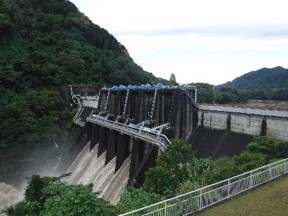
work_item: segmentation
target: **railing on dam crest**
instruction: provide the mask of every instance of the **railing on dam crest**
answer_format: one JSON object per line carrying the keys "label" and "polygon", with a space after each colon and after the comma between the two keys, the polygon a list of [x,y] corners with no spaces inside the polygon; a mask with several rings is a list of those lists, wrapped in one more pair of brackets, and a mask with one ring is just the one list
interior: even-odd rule
{"label": "railing on dam crest", "polygon": [[[117,122],[112,121],[105,119],[101,118],[100,119],[98,115],[97,117],[87,117],[87,122],[90,122],[119,132],[139,139],[152,144],[157,145],[162,152],[164,152],[165,148],[170,144],[170,140],[163,134],[161,134],[155,127],[154,129],[141,127],[138,128]],[[164,124],[156,128],[161,129],[159,128],[164,127],[168,126],[168,124]]]}
{"label": "railing on dam crest", "polygon": [[256,169],[216,183],[210,185],[176,197],[162,201],[152,205],[148,206],[120,215],[121,216],[143,215],[148,216],[176,216],[189,215],[194,212],[202,210],[210,206],[232,197],[267,182],[284,175],[288,173],[288,158],[281,160]]}

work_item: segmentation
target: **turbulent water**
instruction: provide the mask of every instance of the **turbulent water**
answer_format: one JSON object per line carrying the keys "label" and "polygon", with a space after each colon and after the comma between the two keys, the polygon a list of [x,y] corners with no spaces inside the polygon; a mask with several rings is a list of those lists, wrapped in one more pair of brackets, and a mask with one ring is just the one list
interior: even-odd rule
{"label": "turbulent water", "polygon": [[13,186],[5,184],[6,183],[0,183],[0,216],[3,216],[7,214],[2,213],[3,210],[10,206],[15,204],[23,199],[23,195],[20,191],[16,190]]}
{"label": "turbulent water", "polygon": [[111,204],[115,204],[119,201],[122,194],[126,188],[128,183],[129,177],[129,171],[131,159],[131,156],[128,157],[117,172],[115,174],[116,160],[115,156],[109,163],[105,165],[106,157],[106,152],[103,152],[98,158],[98,143],[90,152],[90,142],[88,142],[68,169],[65,173],[71,173],[71,175],[62,180],[64,180],[70,184],[86,184],[93,183],[93,191],[97,193],[98,197],[102,198]]}

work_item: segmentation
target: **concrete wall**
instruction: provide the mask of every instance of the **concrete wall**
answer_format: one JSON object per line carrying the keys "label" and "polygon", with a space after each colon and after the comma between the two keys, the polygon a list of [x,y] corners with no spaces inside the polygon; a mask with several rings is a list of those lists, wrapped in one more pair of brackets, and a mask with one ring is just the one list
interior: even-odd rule
{"label": "concrete wall", "polygon": [[266,129],[266,135],[270,137],[276,138],[284,140],[288,140],[288,118],[280,118],[274,117],[270,117],[266,119],[267,128]]}
{"label": "concrete wall", "polygon": [[260,135],[266,135],[270,137],[284,140],[288,140],[288,112],[286,111],[251,109],[253,108],[244,108],[217,106],[199,106],[198,117],[198,125],[201,126],[212,129],[218,129],[223,130],[227,129],[233,132],[246,134],[255,136]]}
{"label": "concrete wall", "polygon": [[268,110],[256,108],[255,109],[250,107],[238,107],[215,105],[199,105],[199,110],[214,111],[222,112],[237,113],[256,115],[265,116],[270,116],[288,118],[288,111],[282,110]]}
{"label": "concrete wall", "polygon": [[198,125],[205,126],[203,127],[214,129],[220,129],[224,130],[227,129],[227,123],[229,115],[229,113],[219,112],[203,112],[199,111],[198,114]]}
{"label": "concrete wall", "polygon": [[98,107],[99,97],[97,96],[87,96],[85,97],[80,97],[81,99],[82,105],[85,107],[97,108]]}
{"label": "concrete wall", "polygon": [[233,113],[232,115],[231,113],[231,125],[230,130],[234,132],[247,134],[257,136],[257,135],[261,135],[262,126],[263,118],[262,116],[242,114]]}

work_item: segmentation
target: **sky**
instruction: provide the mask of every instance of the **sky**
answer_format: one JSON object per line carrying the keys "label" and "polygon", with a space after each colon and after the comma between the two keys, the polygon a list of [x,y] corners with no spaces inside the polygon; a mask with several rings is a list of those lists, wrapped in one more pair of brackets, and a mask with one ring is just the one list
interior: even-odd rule
{"label": "sky", "polygon": [[105,29],[115,37],[121,44],[125,46],[133,60],[145,70],[152,73],[157,77],[169,79],[172,72],[175,74],[177,82],[181,84],[201,82],[217,85],[230,81],[248,72],[257,70],[264,67],[270,68],[278,66],[288,68],[288,21],[287,8],[288,2],[283,0],[155,0],[70,0],[94,23]]}

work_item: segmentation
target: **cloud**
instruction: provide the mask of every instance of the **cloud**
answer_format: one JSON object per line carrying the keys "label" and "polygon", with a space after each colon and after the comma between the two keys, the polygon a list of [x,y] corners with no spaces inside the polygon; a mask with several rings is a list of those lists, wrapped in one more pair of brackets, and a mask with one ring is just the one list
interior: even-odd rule
{"label": "cloud", "polygon": [[152,72],[156,75],[168,79],[172,72],[176,74],[177,81],[183,83],[200,81],[218,84],[231,80],[244,73],[261,68],[279,66],[288,67],[288,26],[287,5],[286,0],[243,0],[239,1],[223,0],[148,0],[144,1],[126,0],[119,1],[113,0],[72,0],[76,5],[83,12],[96,24],[106,29],[116,37],[128,50],[133,59],[146,70]]}

